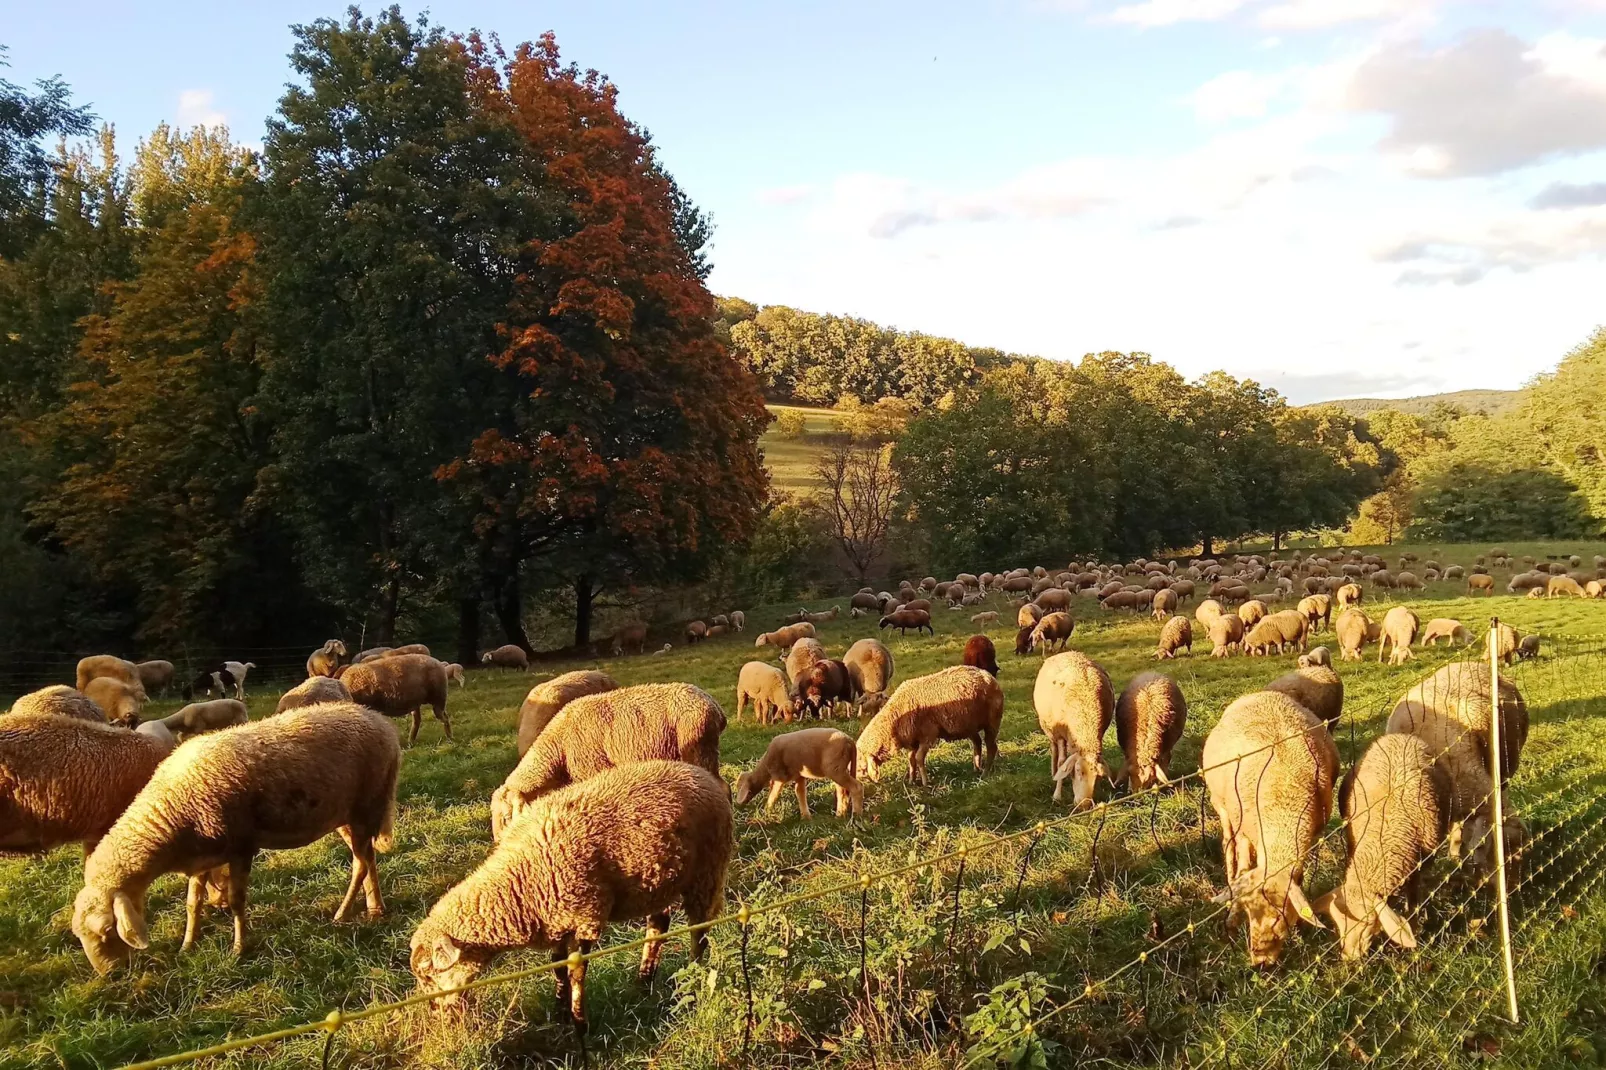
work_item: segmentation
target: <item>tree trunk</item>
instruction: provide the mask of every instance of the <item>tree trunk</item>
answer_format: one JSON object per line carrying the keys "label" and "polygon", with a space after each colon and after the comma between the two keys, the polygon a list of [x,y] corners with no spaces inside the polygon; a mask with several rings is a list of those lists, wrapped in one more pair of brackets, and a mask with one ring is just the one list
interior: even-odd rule
{"label": "tree trunk", "polygon": [[498,588],[495,607],[500,627],[507,642],[518,646],[528,654],[534,653],[522,622],[522,606],[521,589],[516,568],[504,578]]}
{"label": "tree trunk", "polygon": [[574,646],[579,650],[589,645],[595,593],[592,577],[589,573],[582,573],[575,581],[576,609]]}
{"label": "tree trunk", "polygon": [[1202,544],[1201,557],[1208,558],[1212,556],[1212,536],[1207,534],[1202,537]]}
{"label": "tree trunk", "polygon": [[478,663],[480,640],[480,599],[476,596],[467,596],[458,599],[458,616],[457,661],[464,666],[472,666]]}
{"label": "tree trunk", "polygon": [[399,609],[401,578],[398,571],[385,586],[378,629],[377,645],[384,646],[395,644],[396,626]]}
{"label": "tree trunk", "polygon": [[1279,531],[1274,531],[1273,548],[1273,553],[1281,551],[1281,543],[1282,533]]}

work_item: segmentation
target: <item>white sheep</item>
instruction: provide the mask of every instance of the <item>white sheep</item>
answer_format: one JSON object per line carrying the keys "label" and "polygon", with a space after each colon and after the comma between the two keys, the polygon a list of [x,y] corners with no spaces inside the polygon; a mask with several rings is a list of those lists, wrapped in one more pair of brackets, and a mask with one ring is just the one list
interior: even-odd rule
{"label": "white sheep", "polygon": [[1061,801],[1065,779],[1072,781],[1074,808],[1092,807],[1097,777],[1110,775],[1102,756],[1103,737],[1114,715],[1115,697],[1106,671],[1080,651],[1066,651],[1045,659],[1034,682],[1033,701],[1040,729],[1051,739],[1050,771],[1054,782],[1053,800]]}
{"label": "white sheep", "polygon": [[742,773],[738,779],[735,802],[742,806],[769,787],[766,812],[773,808],[780,793],[789,782],[794,786],[802,819],[811,817],[807,799],[807,780],[831,780],[836,786],[836,816],[859,815],[863,807],[863,789],[855,774],[856,748],[853,738],[834,728],[818,727],[780,734],[772,738],[764,754],[751,770]]}
{"label": "white sheep", "polygon": [[973,750],[973,765],[980,773],[990,769],[997,755],[997,738],[1004,707],[1004,693],[994,677],[983,670],[968,666],[956,666],[902,682],[862,731],[857,741],[859,777],[879,780],[879,768],[901,750],[909,752],[909,780],[926,785],[926,755],[939,741],[970,740]]}
{"label": "white sheep", "polygon": [[778,715],[790,724],[797,714],[796,705],[786,679],[781,670],[765,662],[750,661],[741,666],[736,687],[734,716],[739,720],[750,700],[753,706],[755,718],[759,724],[768,724]]}

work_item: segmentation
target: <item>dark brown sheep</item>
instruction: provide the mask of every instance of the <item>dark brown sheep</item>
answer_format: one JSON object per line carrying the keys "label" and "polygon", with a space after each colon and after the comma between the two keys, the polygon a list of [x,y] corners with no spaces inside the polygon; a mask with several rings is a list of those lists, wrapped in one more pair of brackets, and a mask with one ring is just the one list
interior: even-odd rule
{"label": "dark brown sheep", "polygon": [[[962,664],[982,669],[997,677],[1001,671],[997,662],[995,646],[990,638],[984,635],[974,635],[967,640],[962,657]],[[1030,629],[1026,629],[1029,638]]]}

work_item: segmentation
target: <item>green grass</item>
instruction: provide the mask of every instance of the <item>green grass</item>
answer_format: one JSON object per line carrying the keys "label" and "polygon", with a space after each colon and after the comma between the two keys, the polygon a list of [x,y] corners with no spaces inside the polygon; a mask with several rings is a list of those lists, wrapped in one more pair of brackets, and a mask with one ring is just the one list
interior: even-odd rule
{"label": "green grass", "polygon": [[[1043,1026],[1048,1065],[1215,1066],[1215,1044],[1229,1038],[1233,1065],[1310,1066],[1356,1062],[1411,1066],[1473,1063],[1497,1048],[1502,1065],[1547,1066],[1596,1061],[1606,1048],[1606,993],[1596,972],[1606,950],[1606,919],[1590,854],[1606,846],[1606,657],[1601,644],[1550,647],[1547,658],[1514,669],[1535,721],[1512,796],[1536,836],[1534,857],[1547,865],[1518,894],[1518,972],[1526,1025],[1513,1030],[1498,1021],[1498,970],[1496,943],[1466,920],[1486,913],[1489,898],[1452,883],[1434,897],[1419,954],[1382,950],[1360,968],[1341,964],[1330,933],[1302,932],[1277,970],[1257,974],[1208,901],[1222,883],[1215,817],[1201,831],[1198,785],[1107,808],[1102,829],[1091,815],[1054,829],[1034,847],[1016,900],[1025,839],[983,852],[988,837],[1067,815],[1051,798],[1045,745],[1029,699],[1037,661],[1012,655],[1013,627],[990,631],[1001,653],[1007,702],[998,767],[978,777],[962,743],[933,752],[928,790],[890,778],[867,787],[867,815],[852,823],[831,818],[828,786],[816,786],[815,819],[804,824],[787,796],[769,816],[753,805],[739,813],[729,901],[758,904],[973,843],[953,929],[955,863],[878,883],[867,897],[870,1004],[861,1001],[858,893],[839,893],[754,921],[748,945],[756,1024],[753,1052],[740,1055],[745,1004],[736,927],[716,929],[711,959],[688,966],[683,940],[671,943],[655,987],[638,987],[630,957],[594,966],[589,991],[593,1060],[611,1066],[797,1065],[912,1066],[955,1066],[976,1038],[1011,1033],[1029,996],[1034,1016],[1130,963],[1128,970]],[[194,1047],[408,994],[407,937],[433,901],[488,852],[487,797],[512,766],[515,709],[529,685],[576,662],[533,675],[480,671],[451,696],[456,743],[430,721],[404,759],[396,849],[379,861],[388,917],[339,927],[328,921],[344,889],[350,859],[338,839],[262,856],[251,877],[252,948],[234,961],[225,914],[208,913],[196,951],[180,956],[183,880],[170,874],[150,890],[151,947],[126,973],[95,978],[67,926],[82,860],[71,848],[41,858],[0,860],[0,1066],[100,1066]],[[342,1065],[484,1067],[578,1058],[566,1026],[552,1014],[551,985],[544,981],[489,990],[467,1014],[445,1019],[420,1010],[343,1029],[335,1047]],[[1211,659],[1206,644],[1169,666],[1190,701],[1190,720],[1172,771],[1196,769],[1202,740],[1227,702],[1289,668],[1292,657]],[[1440,584],[1406,600],[1426,618],[1456,615],[1475,629],[1495,612],[1525,633],[1606,633],[1606,601],[1460,598],[1461,584]],[[626,684],[679,678],[708,688],[726,707],[755,630],[774,626],[782,610],[751,609],[748,634],[664,655],[594,662]],[[1415,679],[1464,652],[1434,650],[1399,668],[1368,662],[1338,664],[1348,695],[1338,742],[1346,762],[1380,730],[1394,701]],[[1084,597],[1072,645],[1101,661],[1119,688],[1150,661],[1158,625],[1146,618],[1102,614]],[[900,681],[957,662],[971,612],[936,611],[936,637],[888,637]],[[752,763],[777,730],[739,722],[721,740],[727,780]],[[319,1037],[233,1055],[233,1065],[298,1068],[319,1057]],[[1305,886],[1315,894],[1333,885],[1342,866],[1341,835],[1329,834]],[[874,622],[841,620],[819,629],[830,652],[875,631]],[[270,712],[279,687],[254,679],[253,714]],[[543,952],[505,956],[498,971],[539,964]],[[1440,559],[1470,564],[1475,548],[1450,548]],[[1099,880],[1092,880],[1088,855],[1098,828]],[[634,923],[614,927],[610,942],[640,936]],[[988,992],[1025,977],[1025,992]],[[952,1024],[979,1011],[967,1036]]]}
{"label": "green grass", "polygon": [[806,422],[805,436],[801,438],[786,438],[778,434],[774,423],[758,440],[772,477],[772,485],[778,491],[799,495],[807,494],[817,486],[814,470],[822,448],[822,437],[830,433],[832,422],[839,415],[829,409],[776,405],[768,405],[768,409],[775,415],[790,411],[803,412]]}

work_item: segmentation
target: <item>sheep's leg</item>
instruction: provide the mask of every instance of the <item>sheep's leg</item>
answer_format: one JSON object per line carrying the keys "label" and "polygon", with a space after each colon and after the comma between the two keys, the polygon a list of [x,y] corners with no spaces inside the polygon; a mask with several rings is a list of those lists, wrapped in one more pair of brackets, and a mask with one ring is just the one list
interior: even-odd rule
{"label": "sheep's leg", "polygon": [[193,945],[197,936],[200,910],[203,902],[205,885],[205,872],[189,877],[186,900],[186,925],[184,937],[181,946],[181,951],[188,951]]}
{"label": "sheep's leg", "polygon": [[984,770],[990,772],[996,762],[998,752],[997,747],[997,732],[992,730],[986,730],[984,734],[984,738],[986,754]]}
{"label": "sheep's leg", "polygon": [[973,766],[978,773],[983,772],[983,748],[981,735],[977,734],[969,738],[973,751]]}
{"label": "sheep's leg", "polygon": [[553,949],[552,961],[558,964],[553,972],[555,980],[555,1009],[559,1016],[565,1016],[569,1014],[571,991],[569,970],[566,964],[569,940],[566,936],[558,939]]}
{"label": "sheep's leg", "polygon": [[646,922],[646,934],[647,942],[644,946],[642,960],[638,976],[639,980],[644,983],[650,982],[656,973],[663,945],[662,935],[669,929],[670,914],[667,910],[659,913],[648,915]]}
{"label": "sheep's leg", "polygon": [[234,936],[233,953],[236,957],[243,955],[247,932],[247,888],[252,859],[248,857],[231,859],[228,866],[229,874],[228,902],[234,921]]}
{"label": "sheep's leg", "polygon": [[800,775],[793,783],[798,800],[800,816],[804,819],[808,819],[812,816],[808,805],[807,792],[807,780]]}
{"label": "sheep's leg", "polygon": [[[576,1036],[583,1038],[588,1030],[584,1007],[584,990],[587,965],[583,958],[570,968],[571,991],[570,996],[570,1011]],[[590,952],[596,941],[580,938],[576,936],[576,949],[582,957]]]}
{"label": "sheep's leg", "polygon": [[855,779],[849,789],[849,793],[852,815],[857,816],[863,813],[863,785]]}
{"label": "sheep's leg", "polygon": [[766,805],[766,813],[769,813],[773,808],[778,800],[779,795],[785,786],[785,782],[781,780],[775,780],[771,785]]}
{"label": "sheep's leg", "polygon": [[408,742],[409,747],[415,743],[421,727],[422,711],[422,705],[411,710],[412,724]]}
{"label": "sheep's leg", "polygon": [[447,741],[452,741],[451,725],[449,715],[444,704],[438,705],[431,703],[434,716],[443,726],[444,735]]}

